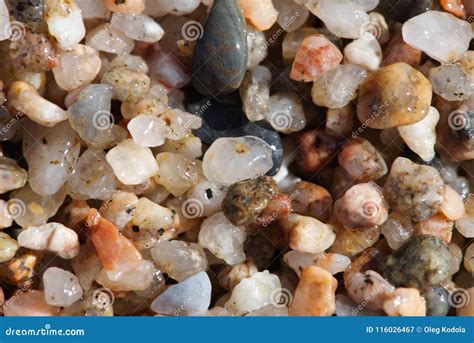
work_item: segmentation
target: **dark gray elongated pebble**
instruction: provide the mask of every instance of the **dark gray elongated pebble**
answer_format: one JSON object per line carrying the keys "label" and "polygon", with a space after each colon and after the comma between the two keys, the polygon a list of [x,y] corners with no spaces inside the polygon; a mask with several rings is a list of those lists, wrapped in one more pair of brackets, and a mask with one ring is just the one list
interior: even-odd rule
{"label": "dark gray elongated pebble", "polygon": [[378,7],[374,10],[397,21],[403,23],[409,19],[413,17],[423,13],[433,8],[433,0],[381,0]]}
{"label": "dark gray elongated pebble", "polygon": [[448,299],[449,299],[449,294],[444,288],[440,287],[436,287],[434,288],[430,288],[421,294],[426,299],[426,314],[429,316],[446,316],[448,312],[450,307]]}
{"label": "dark gray elongated pebble", "polygon": [[44,9],[44,0],[7,0],[7,6],[11,15],[18,21],[26,23],[40,23],[43,21]]}
{"label": "dark gray elongated pebble", "polygon": [[384,266],[384,275],[393,286],[412,287],[420,289],[439,285],[443,281],[449,276],[451,261],[451,255],[447,246],[439,237],[431,235],[420,235],[409,240],[401,247],[386,258]]}
{"label": "dark gray elongated pebble", "polygon": [[207,96],[213,96],[229,94],[239,88],[245,75],[247,64],[247,53],[246,30],[245,22],[239,6],[235,0],[215,0],[206,22],[204,26],[203,35],[197,42],[194,52],[192,67],[193,81],[194,88],[200,93]]}

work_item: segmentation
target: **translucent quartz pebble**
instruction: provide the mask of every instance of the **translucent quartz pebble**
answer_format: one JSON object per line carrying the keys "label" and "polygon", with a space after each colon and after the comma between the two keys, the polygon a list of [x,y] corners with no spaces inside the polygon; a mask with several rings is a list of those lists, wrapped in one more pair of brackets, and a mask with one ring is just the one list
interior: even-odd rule
{"label": "translucent quartz pebble", "polygon": [[110,69],[103,75],[101,83],[104,83],[113,86],[113,98],[121,101],[122,102],[139,102],[146,94],[150,87],[150,78],[144,73],[135,69],[124,67],[115,67]]}
{"label": "translucent quartz pebble", "polygon": [[404,126],[400,126],[397,128],[400,135],[411,150],[418,154],[424,161],[431,161],[435,156],[434,146],[436,142],[436,126],[439,120],[440,115],[437,109],[431,106],[427,116],[419,122]]}
{"label": "translucent quartz pebble", "polygon": [[0,263],[6,262],[11,260],[15,255],[18,249],[19,249],[19,245],[17,241],[9,236],[8,234],[1,232],[0,233]]}
{"label": "translucent quartz pebble", "polygon": [[434,92],[449,101],[460,101],[468,99],[474,93],[474,86],[471,82],[466,74],[460,66],[456,64],[444,65],[430,69],[429,74],[429,78],[432,84]]}
{"label": "translucent quartz pebble", "polygon": [[139,145],[131,139],[127,139],[118,144],[118,145],[109,151],[106,156],[107,161],[111,166],[115,174],[120,181],[126,185],[137,185],[147,180],[158,172],[158,165],[150,149]]}
{"label": "translucent quartz pebble", "polygon": [[200,4],[202,0],[147,0],[144,14],[145,13],[155,17],[161,17],[167,14],[172,14],[180,16],[193,12]]}
{"label": "translucent quartz pebble", "polygon": [[74,131],[67,122],[59,124],[51,129],[40,126],[28,120],[24,125],[23,153],[28,164],[29,168],[29,182],[32,189],[40,195],[47,196],[57,193],[59,189],[63,186],[78,160],[80,148],[80,142],[76,139],[76,135]]}
{"label": "translucent quartz pebble", "polygon": [[319,106],[331,108],[342,108],[357,96],[357,89],[367,76],[367,71],[359,66],[351,64],[344,64],[346,65],[341,65],[327,72],[313,83],[312,94],[313,102]]}
{"label": "translucent quartz pebble", "polygon": [[202,313],[207,310],[210,304],[212,286],[209,278],[205,271],[201,271],[179,283],[171,286],[151,303],[151,310],[162,315],[184,316],[191,315],[197,315]]}
{"label": "translucent quartz pebble", "polygon": [[271,147],[266,142],[259,138],[252,136],[244,136],[235,138],[220,138],[215,141],[206,152],[203,159],[203,170],[204,174],[209,181],[216,182],[225,185],[229,185],[242,180],[249,179],[264,174],[273,167]]}
{"label": "translucent quartz pebble", "polygon": [[413,234],[413,226],[410,218],[392,211],[387,220],[381,225],[381,232],[386,239],[389,246],[394,250],[396,250],[402,246]]}
{"label": "translucent quartz pebble", "polygon": [[134,118],[128,123],[127,127],[131,135],[135,142],[142,146],[147,147],[156,147],[161,145],[165,143],[166,138],[167,126],[164,120],[161,119],[154,115],[143,114]]}
{"label": "translucent quartz pebble", "polygon": [[318,33],[317,29],[310,27],[303,27],[287,34],[285,36],[282,43],[282,53],[283,57],[286,61],[290,61],[294,59],[296,55],[297,50],[304,38]]}
{"label": "translucent quartz pebble", "polygon": [[8,158],[4,156],[0,156],[0,195],[9,191],[23,187],[27,183],[28,175],[26,171],[18,166],[15,160]]}
{"label": "translucent quartz pebble", "polygon": [[317,4],[315,11],[313,12],[318,18],[322,20],[328,29],[338,37],[355,39],[358,38],[361,32],[361,28],[365,23],[369,22],[369,16],[364,10],[362,6],[360,6],[358,1],[334,0],[320,0]]}
{"label": "translucent quartz pebble", "polygon": [[113,224],[120,230],[122,229],[132,220],[136,213],[137,206],[139,201],[136,195],[132,193],[123,191],[118,191],[113,194],[112,198],[103,205],[104,210],[102,213],[103,217],[109,221]]}
{"label": "translucent quartz pebble", "polygon": [[316,266],[327,270],[333,274],[345,271],[351,262],[350,258],[346,256],[338,254],[330,253],[322,253],[316,254],[306,253],[294,250],[292,250],[284,255],[283,260],[295,271],[298,276],[300,276],[302,271],[305,267],[312,266]]}
{"label": "translucent quartz pebble", "polygon": [[291,0],[274,0],[273,2],[276,10],[278,11],[278,15],[277,22],[285,31],[290,32],[302,27],[308,18],[309,12],[306,7]]}
{"label": "translucent quartz pebble", "polygon": [[276,131],[287,133],[301,131],[306,125],[306,120],[303,107],[301,103],[301,96],[294,92],[279,92],[272,95],[269,102],[268,111],[266,115],[266,119]]}
{"label": "translucent quartz pebble", "polygon": [[246,237],[245,227],[237,227],[230,223],[229,221],[222,212],[218,212],[202,222],[199,234],[199,244],[209,250],[217,257],[224,260],[228,265],[234,265],[243,262],[245,259],[245,254],[243,248],[243,244]]}
{"label": "translucent quartz pebble", "polygon": [[174,140],[178,140],[183,138],[190,133],[192,129],[197,129],[201,127],[202,123],[202,119],[195,115],[182,111],[178,109],[170,109],[159,117],[167,123],[167,129],[166,138]]}
{"label": "translucent quartz pebble", "polygon": [[78,98],[68,110],[69,116],[69,121],[72,127],[85,142],[91,147],[102,149],[110,148],[118,143],[127,137],[127,131],[119,126],[114,124],[114,118],[110,111],[113,87],[102,84],[94,84],[88,86],[82,90]]}
{"label": "translucent quartz pebble", "polygon": [[197,244],[174,240],[175,241],[165,241],[158,243],[155,247],[151,249],[151,255],[157,266],[161,271],[179,282],[183,281],[187,278],[202,271],[206,271],[207,267],[207,257],[202,248]]}
{"label": "translucent quartz pebble", "polygon": [[193,204],[197,205],[198,212],[194,213],[188,209],[186,212],[186,204],[184,207],[184,212],[188,214],[188,216],[193,217],[209,216],[219,211],[223,200],[228,189],[223,185],[205,180],[198,183],[189,189],[187,193],[187,203],[189,208]]}
{"label": "translucent quartz pebble", "polygon": [[365,68],[369,70],[375,70],[379,68],[382,61],[382,50],[379,42],[374,36],[369,38],[363,38],[357,39],[347,45],[344,49],[344,55],[346,63],[350,63],[358,65]]}
{"label": "translucent quartz pebble", "polygon": [[0,27],[3,28],[0,32],[0,41],[6,40],[7,39],[11,36],[12,32],[10,32],[10,30],[3,29],[9,27],[10,23],[10,21],[9,12],[4,0],[0,0]]}
{"label": "translucent quartz pebble", "polygon": [[117,180],[113,173],[113,170],[106,160],[106,154],[102,150],[88,149],[82,155],[72,173],[69,177],[67,183],[67,187],[68,193],[73,199],[82,200],[94,199],[103,200],[109,199],[113,194],[116,189],[117,184]]}
{"label": "translucent quartz pebble", "polygon": [[270,70],[264,66],[257,66],[257,67],[248,71],[245,77],[242,85],[240,89],[240,94],[243,105],[243,109],[247,117],[251,121],[256,121],[264,119],[267,113],[270,99],[270,86],[272,78]]}
{"label": "translucent quartz pebble", "polygon": [[89,31],[86,37],[86,44],[97,50],[105,52],[112,53],[119,55],[129,53],[133,50],[134,46],[134,41],[123,33],[113,28],[106,24],[101,24],[94,29]]}
{"label": "translucent quartz pebble", "polygon": [[69,307],[81,298],[83,294],[83,291],[76,276],[71,272],[55,267],[51,267],[46,270],[43,275],[44,290],[45,302],[51,305],[63,307]]}
{"label": "translucent quartz pebble", "polygon": [[159,149],[163,152],[167,152],[176,153],[181,155],[190,159],[195,159],[200,157],[203,155],[202,148],[202,143],[199,137],[190,136],[179,140],[167,140],[163,146]]}
{"label": "translucent quartz pebble", "polygon": [[263,32],[257,30],[251,26],[247,26],[247,47],[248,57],[247,68],[251,69],[256,67],[264,60],[268,53],[268,46],[265,35]]}
{"label": "translucent quartz pebble", "polygon": [[172,153],[161,153],[157,155],[156,159],[159,171],[155,177],[155,181],[159,184],[163,185],[169,192],[176,196],[179,196],[183,194],[192,186],[203,179],[200,161],[189,159],[181,155]]}
{"label": "translucent quartz pebble", "polygon": [[150,77],[157,80],[168,87],[177,89],[189,82],[190,78],[189,71],[185,69],[180,61],[172,54],[162,48],[158,45],[154,45],[154,49],[151,55],[147,60],[150,70]]}
{"label": "translucent quartz pebble", "polygon": [[114,291],[139,291],[147,289],[150,285],[153,279],[154,271],[155,269],[153,263],[147,260],[140,259],[142,260],[132,263],[123,262],[117,269],[112,272],[107,272],[103,268],[94,280],[99,284]]}
{"label": "translucent quartz pebble", "polygon": [[10,105],[16,109],[16,110],[25,114],[33,121],[43,126],[52,127],[58,123],[66,120],[68,116],[66,112],[58,106],[42,97],[30,82],[16,81],[11,84],[8,91],[8,98]]}
{"label": "translucent quartz pebble", "polygon": [[72,1],[68,0],[45,0],[45,10],[44,17],[51,35],[55,37],[58,42],[59,46],[62,50],[68,50],[72,48],[84,38],[85,34],[85,28],[80,8]]}
{"label": "translucent quartz pebble", "polygon": [[32,226],[22,231],[18,236],[18,243],[20,246],[35,250],[46,250],[58,254],[61,258],[70,259],[78,255],[79,251],[79,240],[76,232],[59,223],[49,223],[36,227]]}
{"label": "translucent quartz pebble", "polygon": [[404,23],[402,30],[403,39],[408,44],[414,48],[422,51],[439,62],[448,64],[456,61],[460,59],[468,49],[472,34],[471,25],[466,21],[457,18],[451,14],[445,12],[433,11],[429,11],[410,19]]}
{"label": "translucent quartz pebble", "polygon": [[225,304],[226,309],[235,315],[242,315],[269,305],[278,305],[281,297],[281,285],[279,277],[266,271],[256,273],[237,284],[233,290],[230,299]]}
{"label": "translucent quartz pebble", "polygon": [[33,191],[28,184],[26,186],[11,193],[10,196],[10,211],[16,223],[22,227],[38,226],[46,223],[48,219],[55,215],[57,211],[63,202],[67,194],[62,189],[55,194],[50,196],[40,196]]}
{"label": "translucent quartz pebble", "polygon": [[164,32],[160,25],[147,15],[141,14],[134,14],[114,13],[109,24],[114,28],[124,33],[129,37],[135,40],[150,43],[158,42],[163,36]]}
{"label": "translucent quartz pebble", "polygon": [[75,0],[75,2],[81,10],[83,19],[97,18],[101,19],[106,17],[108,12],[106,7],[105,6],[103,1],[89,0]]}
{"label": "translucent quartz pebble", "polygon": [[263,31],[267,30],[272,27],[277,20],[278,13],[275,8],[271,0],[262,0],[258,1],[250,0],[239,0],[240,7],[242,11],[245,18],[255,27],[259,30]]}
{"label": "translucent quartz pebble", "polygon": [[53,68],[53,72],[57,85],[65,90],[70,91],[92,82],[99,72],[101,68],[102,62],[99,56],[99,52],[91,47],[77,43],[71,50],[61,52],[59,57],[60,63],[57,67]]}
{"label": "translucent quartz pebble", "polygon": [[139,199],[134,216],[132,221],[133,225],[138,226],[142,230],[158,230],[162,229],[166,230],[170,228],[174,224],[175,218],[175,214],[168,208],[155,203],[144,197]]}

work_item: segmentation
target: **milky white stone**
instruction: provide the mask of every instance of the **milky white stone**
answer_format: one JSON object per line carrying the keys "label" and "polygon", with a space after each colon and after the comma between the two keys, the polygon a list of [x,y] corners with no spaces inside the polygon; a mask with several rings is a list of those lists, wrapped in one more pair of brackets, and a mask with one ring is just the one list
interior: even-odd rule
{"label": "milky white stone", "polygon": [[157,266],[162,272],[167,274],[170,277],[180,282],[191,276],[207,269],[207,258],[202,248],[197,244],[174,240],[175,241],[167,241],[159,242],[156,246],[151,249],[151,255]]}
{"label": "milky white stone", "polygon": [[345,271],[351,263],[351,261],[349,257],[343,255],[331,253],[324,253],[314,254],[296,251],[296,249],[285,254],[283,258],[284,262],[290,266],[294,270],[299,277],[303,269],[304,268],[310,266],[316,266],[327,270],[333,274]]}
{"label": "milky white stone", "polygon": [[74,1],[81,10],[83,19],[97,18],[101,19],[106,18],[108,11],[103,1],[91,0],[74,0]]}
{"label": "milky white stone", "polygon": [[134,46],[134,42],[132,38],[127,37],[124,33],[106,24],[102,24],[87,33],[86,40],[86,44],[97,50],[105,52],[112,53],[119,55],[129,53],[133,50]]}
{"label": "milky white stone", "polygon": [[159,171],[155,177],[155,181],[159,184],[163,185],[169,192],[176,196],[179,196],[183,194],[192,186],[203,179],[201,166],[201,162],[197,160],[192,160],[178,154],[172,153],[161,153],[157,155],[156,160],[158,164]]}
{"label": "milky white stone", "polygon": [[28,174],[24,169],[19,167],[15,160],[9,158],[4,156],[0,156],[0,178],[3,182],[0,182],[0,195],[9,191],[23,187],[26,183],[28,178]]}
{"label": "milky white stone", "polygon": [[64,259],[70,259],[78,255],[79,251],[79,243],[78,236],[76,232],[59,223],[49,223],[36,227],[29,227],[21,232],[18,237],[18,242],[20,246],[35,250],[46,250],[57,254]]}
{"label": "milky white stone", "polygon": [[247,43],[248,57],[247,68],[250,69],[257,67],[266,57],[268,53],[268,44],[265,35],[262,31],[257,30],[251,26],[247,26]]}
{"label": "milky white stone", "polygon": [[55,267],[51,267],[46,270],[43,275],[44,292],[46,303],[56,306],[63,307],[69,307],[81,298],[83,294],[83,291],[76,276],[71,272]]}
{"label": "milky white stone", "polygon": [[319,106],[331,108],[341,108],[348,104],[352,100],[356,98],[357,94],[357,89],[367,76],[367,71],[359,66],[352,64],[344,64],[346,65],[341,65],[327,72],[313,83],[312,94],[313,102]]}
{"label": "milky white stone", "polygon": [[274,305],[278,303],[278,294],[276,294],[281,288],[281,284],[278,276],[271,274],[265,270],[265,271],[256,273],[248,278],[244,279],[233,289],[230,299],[226,302],[225,307],[229,312],[239,315],[245,314],[259,309],[272,304]]}
{"label": "milky white stone", "polygon": [[114,118],[110,111],[113,91],[111,86],[103,84],[92,84],[83,89],[72,106],[68,108],[69,117],[69,121],[72,127],[87,144],[88,146],[100,149],[106,149],[114,146],[126,138],[128,134],[126,130],[120,126],[114,124]]}
{"label": "milky white stone", "polygon": [[60,122],[65,121],[68,117],[66,112],[62,108],[40,96],[37,90],[29,82],[17,81],[10,85],[8,96],[10,105],[27,115],[33,121],[43,126],[51,127]]}
{"label": "milky white stone", "polygon": [[17,241],[9,236],[9,235],[3,232],[0,232],[0,263],[7,262],[5,261],[10,261],[15,255],[17,250],[19,249],[19,245]]}
{"label": "milky white stone", "polygon": [[219,258],[224,260],[228,265],[234,265],[244,261],[245,257],[243,246],[246,236],[246,232],[244,227],[237,227],[230,223],[222,212],[218,212],[202,222],[199,234],[199,244],[206,248]]}
{"label": "milky white stone", "polygon": [[369,16],[359,4],[353,1],[341,0],[319,0],[313,13],[320,19],[322,20],[328,29],[338,37],[355,39],[359,37],[361,30],[361,26],[365,23],[369,22]]}
{"label": "milky white stone", "polygon": [[240,93],[243,104],[243,109],[247,117],[251,121],[256,121],[264,119],[267,113],[270,100],[270,86],[272,78],[270,70],[264,66],[257,66],[257,67],[248,71],[240,89]]}
{"label": "milky white stone", "polygon": [[136,211],[132,223],[137,226],[142,230],[162,229],[166,230],[172,226],[174,222],[174,215],[172,211],[168,208],[155,203],[148,199],[144,197],[139,199],[138,203],[136,206]]}
{"label": "milky white stone", "polygon": [[209,308],[211,297],[211,282],[206,272],[202,271],[192,276],[177,284],[172,285],[152,302],[151,309],[155,312],[164,315],[183,316],[200,314]]}
{"label": "milky white stone", "polygon": [[199,211],[201,216],[209,216],[219,211],[221,207],[222,202],[227,192],[227,187],[216,183],[205,180],[198,183],[189,189],[187,193],[187,199],[190,201],[187,203],[193,203],[198,204]]}
{"label": "milky white stone", "polygon": [[472,37],[471,25],[467,21],[459,19],[450,13],[435,11],[428,11],[406,21],[402,28],[402,32],[403,38],[406,43],[414,48],[422,51],[439,62],[448,64],[456,61],[460,59],[468,49],[470,41]]}
{"label": "milky white stone", "polygon": [[195,115],[182,111],[178,109],[170,109],[159,117],[167,123],[167,129],[166,138],[174,140],[182,139],[191,132],[192,129],[197,129],[201,127],[202,123],[202,119]]}
{"label": "milky white stone", "polygon": [[142,146],[147,147],[156,147],[161,145],[165,143],[166,138],[167,126],[165,122],[161,119],[156,116],[152,115],[139,115],[131,120],[128,124],[127,127],[135,142]]}
{"label": "milky white stone", "polygon": [[72,129],[67,122],[61,123],[51,129],[40,126],[30,121],[24,122],[23,153],[28,163],[29,169],[29,182],[32,189],[37,193],[44,196],[48,196],[57,193],[60,188],[64,185],[69,175],[72,171],[79,157],[80,143],[76,138],[76,134]]}
{"label": "milky white stone", "polygon": [[419,122],[409,125],[398,127],[398,132],[410,149],[416,153],[425,161],[431,161],[435,156],[434,146],[436,142],[436,126],[440,118],[440,114],[436,108],[430,107],[429,111],[426,117]]}
{"label": "milky white stone", "polygon": [[138,263],[128,264],[124,263],[115,270],[107,273],[103,268],[96,277],[95,281],[104,287],[111,290],[122,291],[143,291],[149,287],[153,280],[155,269],[153,263],[147,260],[142,260]]}
{"label": "milky white stone", "polygon": [[273,2],[276,10],[278,11],[278,15],[277,22],[285,31],[290,32],[295,30],[299,28],[304,25],[309,16],[309,12],[307,8],[293,1],[283,0],[274,0]]}
{"label": "milky white stone", "polygon": [[[429,74],[429,79],[433,88],[433,92],[439,95],[449,101],[460,101],[468,99],[474,92],[474,86],[469,79],[469,77],[456,63],[451,65],[443,65],[430,69]],[[472,74],[471,78],[474,78]]]}
{"label": "milky white stone", "polygon": [[374,70],[379,68],[382,61],[382,50],[380,44],[376,38],[373,37],[369,39],[365,38],[357,39],[347,45],[344,49],[344,56],[347,63],[355,64],[370,70]]}
{"label": "milky white stone", "polygon": [[74,169],[73,173],[69,176],[67,185],[68,193],[73,198],[79,200],[85,200],[92,199],[105,200],[110,198],[116,189],[117,184],[117,180],[111,167],[106,160],[106,154],[102,150],[88,149],[83,153]]}
{"label": "milky white stone", "polygon": [[252,136],[244,136],[235,138],[221,138],[214,141],[205,154],[203,160],[203,170],[204,174],[208,180],[226,185],[230,185],[241,180],[252,178],[267,172],[272,168],[273,164],[271,156],[272,152],[271,148],[266,142],[259,138]]}
{"label": "milky white stone", "polygon": [[53,68],[53,72],[57,85],[65,90],[70,91],[87,84],[94,80],[94,79],[100,71],[102,62],[99,56],[99,52],[91,47],[85,45],[77,44],[70,49],[72,50],[60,52],[59,59],[60,63],[57,67]]}
{"label": "milky white stone", "polygon": [[201,0],[147,0],[144,13],[148,14],[155,17],[161,17],[167,14],[172,14],[180,16],[186,14],[193,12],[197,8],[201,2]]}
{"label": "milky white stone", "polygon": [[141,14],[136,14],[114,13],[111,19],[110,25],[114,28],[124,33],[129,37],[135,40],[150,43],[158,42],[163,36],[164,32],[160,25],[147,15]]}
{"label": "milky white stone", "polygon": [[45,0],[45,13],[44,15],[50,34],[55,37],[58,42],[59,46],[62,50],[68,50],[72,48],[84,38],[85,34],[85,28],[80,8],[72,1],[68,0]]}
{"label": "milky white stone", "polygon": [[10,23],[9,12],[4,0],[0,0],[0,41],[6,40],[10,37],[11,31],[7,29],[10,27]]}
{"label": "milky white stone", "polygon": [[[148,66],[145,60],[140,56],[128,54],[124,54],[116,57],[111,61],[109,65],[109,69],[117,67],[126,67],[147,74],[149,70]],[[153,85],[154,89],[149,91],[157,91],[160,85]]]}
{"label": "milky white stone", "polygon": [[160,146],[160,151],[165,152],[177,153],[187,158],[192,159],[200,158],[203,154],[202,144],[201,140],[197,137],[193,136],[189,136],[184,138],[180,140],[167,140],[164,145]]}

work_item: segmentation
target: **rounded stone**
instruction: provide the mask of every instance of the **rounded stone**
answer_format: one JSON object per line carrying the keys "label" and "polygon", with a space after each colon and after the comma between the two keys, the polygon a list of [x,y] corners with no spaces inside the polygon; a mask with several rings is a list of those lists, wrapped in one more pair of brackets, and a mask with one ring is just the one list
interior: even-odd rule
{"label": "rounded stone", "polygon": [[383,129],[391,128],[415,123],[425,118],[429,111],[432,97],[432,88],[430,82],[417,70],[405,63],[395,63],[379,69],[369,76],[359,89],[359,99],[357,108],[357,112],[359,120],[370,128]]}
{"label": "rounded stone", "polygon": [[448,300],[449,296],[448,292],[444,288],[440,287],[436,287],[434,288],[430,288],[425,291],[422,295],[426,301],[426,316],[446,316],[450,308]]}
{"label": "rounded stone", "polygon": [[247,44],[245,22],[239,7],[235,0],[216,0],[209,13],[208,18],[203,28],[202,36],[197,42],[194,52],[192,67],[193,81],[194,88],[200,93],[207,96],[211,96],[228,94],[238,89],[242,82],[245,75],[247,64]]}

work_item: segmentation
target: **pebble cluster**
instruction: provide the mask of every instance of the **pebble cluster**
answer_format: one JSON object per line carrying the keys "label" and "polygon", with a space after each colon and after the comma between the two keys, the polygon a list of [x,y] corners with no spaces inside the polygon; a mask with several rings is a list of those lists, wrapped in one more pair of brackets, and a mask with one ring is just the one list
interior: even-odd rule
{"label": "pebble cluster", "polygon": [[473,0],[124,0],[0,0],[0,230],[0,313],[6,316],[98,316],[129,315],[172,316],[419,316],[474,315],[474,197],[469,186],[474,183],[474,9]]}

